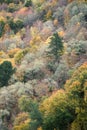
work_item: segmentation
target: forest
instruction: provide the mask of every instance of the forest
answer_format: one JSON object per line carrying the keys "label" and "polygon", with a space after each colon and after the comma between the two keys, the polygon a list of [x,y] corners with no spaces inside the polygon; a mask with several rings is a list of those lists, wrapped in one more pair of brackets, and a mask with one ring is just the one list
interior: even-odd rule
{"label": "forest", "polygon": [[0,0],[0,130],[87,130],[87,0]]}

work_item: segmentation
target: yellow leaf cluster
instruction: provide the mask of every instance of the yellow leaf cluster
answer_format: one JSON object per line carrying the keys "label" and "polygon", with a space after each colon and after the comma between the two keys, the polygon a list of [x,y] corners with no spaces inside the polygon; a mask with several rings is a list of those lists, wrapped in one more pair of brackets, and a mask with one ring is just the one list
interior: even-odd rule
{"label": "yellow leaf cluster", "polygon": [[15,120],[13,130],[29,130],[29,123],[30,121],[28,113],[24,112],[23,112],[19,114],[18,115]]}
{"label": "yellow leaf cluster", "polygon": [[46,15],[46,19],[50,19],[52,15],[52,11],[50,10],[49,9]]}
{"label": "yellow leaf cluster", "polygon": [[32,38],[36,37],[38,34],[39,33],[37,28],[36,27],[32,27],[31,26],[30,31]]}
{"label": "yellow leaf cluster", "polygon": [[60,37],[64,37],[65,33],[64,31],[59,31],[58,34]]}
{"label": "yellow leaf cluster", "polygon": [[10,58],[13,58],[16,53],[22,49],[18,48],[14,48],[16,49],[12,49],[8,51],[8,54]]}
{"label": "yellow leaf cluster", "polygon": [[10,28],[8,24],[5,24],[4,31],[5,29],[5,33],[6,32],[10,31]]}
{"label": "yellow leaf cluster", "polygon": [[0,60],[0,64],[4,62],[5,61],[10,61],[12,64],[12,66],[15,66],[15,63],[14,58],[9,59],[11,58],[3,59],[2,57]]}
{"label": "yellow leaf cluster", "polygon": [[53,22],[55,27],[56,26],[58,25],[58,20],[56,18]]}
{"label": "yellow leaf cluster", "polygon": [[4,21],[5,23],[6,19],[6,18],[2,16],[0,16],[0,21]]}
{"label": "yellow leaf cluster", "polygon": [[40,127],[36,130],[42,130],[42,128]]}
{"label": "yellow leaf cluster", "polygon": [[41,41],[41,37],[38,35],[36,36],[31,40],[29,44],[30,44],[30,46],[37,44],[39,44]]}
{"label": "yellow leaf cluster", "polygon": [[33,52],[34,53],[38,50],[38,46],[36,45],[34,45],[29,49],[31,53]]}
{"label": "yellow leaf cluster", "polygon": [[40,111],[45,114],[46,117],[49,113],[53,114],[51,113],[55,113],[55,109],[59,106],[60,106],[62,101],[65,102],[64,99],[66,98],[65,91],[61,89],[62,90],[59,90],[56,92],[52,94],[52,96],[44,100],[42,104],[40,106]]}
{"label": "yellow leaf cluster", "polygon": [[30,47],[29,51],[32,52],[36,52],[39,48],[42,40],[40,36],[41,35],[38,35],[34,37],[29,43]]}
{"label": "yellow leaf cluster", "polygon": [[77,80],[73,82],[72,84],[73,85],[69,87],[71,88],[72,87],[80,86],[82,84]]}
{"label": "yellow leaf cluster", "polygon": [[51,41],[52,36],[51,36],[47,38],[45,42],[47,44],[49,44]]}

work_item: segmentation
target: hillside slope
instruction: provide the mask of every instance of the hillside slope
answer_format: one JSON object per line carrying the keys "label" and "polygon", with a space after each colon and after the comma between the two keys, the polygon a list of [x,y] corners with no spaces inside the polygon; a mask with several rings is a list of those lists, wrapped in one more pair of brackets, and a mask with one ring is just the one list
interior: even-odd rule
{"label": "hillside slope", "polygon": [[[87,130],[87,109],[86,111],[87,103],[87,1],[85,0],[28,0],[0,0],[0,130]],[[10,63],[12,66],[8,67]]]}

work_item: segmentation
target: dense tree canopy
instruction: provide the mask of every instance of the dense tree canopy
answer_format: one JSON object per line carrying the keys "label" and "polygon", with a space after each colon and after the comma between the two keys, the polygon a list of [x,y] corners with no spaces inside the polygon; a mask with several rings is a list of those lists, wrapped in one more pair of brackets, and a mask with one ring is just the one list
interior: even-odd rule
{"label": "dense tree canopy", "polygon": [[86,0],[0,0],[0,130],[87,130],[87,4]]}
{"label": "dense tree canopy", "polygon": [[82,130],[86,130],[87,128],[86,122],[87,120],[87,63],[85,63],[80,67],[79,67],[77,71],[76,70],[74,74],[73,74],[71,79],[66,82],[65,87],[65,88],[67,92],[68,97],[75,106],[75,110],[77,114],[77,117],[74,123],[78,122],[77,123],[77,125],[75,124],[76,126],[75,127],[79,126],[78,130],[80,129]]}
{"label": "dense tree canopy", "polygon": [[[72,77],[65,85],[65,92],[64,90],[60,90],[52,95],[52,96],[45,100],[43,102],[40,107],[40,109],[43,114],[43,129],[46,130],[50,129],[51,130],[57,129],[62,130],[67,130],[71,125],[72,130],[73,130],[73,128],[77,130],[86,130],[87,128],[86,122],[87,118],[87,85],[87,62],[80,67],[78,69],[72,76]],[[77,125],[75,124],[77,121]]]}

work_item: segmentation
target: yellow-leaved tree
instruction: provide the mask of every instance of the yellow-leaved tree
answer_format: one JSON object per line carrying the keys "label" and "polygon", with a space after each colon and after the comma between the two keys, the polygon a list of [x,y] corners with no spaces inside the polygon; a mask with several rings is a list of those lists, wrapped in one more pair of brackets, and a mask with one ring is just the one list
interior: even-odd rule
{"label": "yellow-leaved tree", "polygon": [[74,105],[73,106],[75,110],[76,115],[77,115],[75,119],[72,124],[72,130],[86,130],[87,128],[87,62],[82,65],[75,71],[70,80],[67,81],[65,85],[66,92],[68,96],[68,97]]}
{"label": "yellow-leaved tree", "polygon": [[70,103],[67,98],[66,94],[64,90],[59,90],[50,97],[44,100],[40,106],[40,111],[42,112],[43,118],[43,129],[46,130],[67,130],[67,127],[68,129],[70,123],[74,120],[74,113],[73,115],[74,110],[72,109],[72,105],[70,105]]}
{"label": "yellow-leaved tree", "polygon": [[13,130],[29,130],[29,125],[30,119],[29,118],[29,114],[25,112],[23,112],[19,114],[18,115],[15,119]]}
{"label": "yellow-leaved tree", "polygon": [[79,67],[78,68],[73,74],[71,78],[66,82],[64,90],[59,90],[48,98],[43,101],[40,106],[40,111],[42,112],[43,122],[43,130],[87,130],[87,63],[85,63]]}

